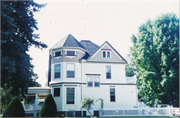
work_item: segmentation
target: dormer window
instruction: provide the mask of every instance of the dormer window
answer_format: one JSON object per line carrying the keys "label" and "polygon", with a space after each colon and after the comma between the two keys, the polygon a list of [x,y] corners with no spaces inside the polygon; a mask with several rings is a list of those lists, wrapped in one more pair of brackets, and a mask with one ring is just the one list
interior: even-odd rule
{"label": "dormer window", "polygon": [[111,56],[110,51],[103,51],[103,58],[110,58]]}
{"label": "dormer window", "polygon": [[75,51],[67,51],[67,56],[75,56]]}

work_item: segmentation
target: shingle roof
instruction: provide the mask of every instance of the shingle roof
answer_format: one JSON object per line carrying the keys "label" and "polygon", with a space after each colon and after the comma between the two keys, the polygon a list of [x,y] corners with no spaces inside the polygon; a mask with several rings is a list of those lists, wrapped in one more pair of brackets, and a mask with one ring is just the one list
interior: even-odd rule
{"label": "shingle roof", "polygon": [[80,58],[82,59],[86,59],[90,56],[94,54],[99,48],[99,46],[98,45],[94,43],[89,40],[81,40],[80,43],[85,47],[88,52],[89,53],[86,53],[84,57]]}
{"label": "shingle roof", "polygon": [[66,36],[58,42],[51,48],[49,49],[54,49],[62,47],[79,47],[86,50],[86,48],[85,47],[80,44],[82,43],[80,43],[70,34],[69,34]]}

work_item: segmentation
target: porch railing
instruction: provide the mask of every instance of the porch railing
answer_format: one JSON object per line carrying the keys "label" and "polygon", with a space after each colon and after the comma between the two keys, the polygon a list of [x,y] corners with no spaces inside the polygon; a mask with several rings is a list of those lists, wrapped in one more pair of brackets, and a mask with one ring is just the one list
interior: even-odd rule
{"label": "porch railing", "polygon": [[[27,111],[34,111],[35,109],[35,104],[23,104],[24,110]],[[37,109],[40,110],[41,110],[43,103],[39,103]]]}

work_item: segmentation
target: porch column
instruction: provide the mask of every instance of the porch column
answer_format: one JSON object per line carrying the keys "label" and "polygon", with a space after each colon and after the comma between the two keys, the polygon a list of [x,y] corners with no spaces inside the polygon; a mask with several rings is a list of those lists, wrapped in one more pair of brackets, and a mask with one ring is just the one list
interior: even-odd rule
{"label": "porch column", "polygon": [[38,110],[37,105],[38,107],[38,93],[36,93],[36,97],[35,104],[35,110]]}

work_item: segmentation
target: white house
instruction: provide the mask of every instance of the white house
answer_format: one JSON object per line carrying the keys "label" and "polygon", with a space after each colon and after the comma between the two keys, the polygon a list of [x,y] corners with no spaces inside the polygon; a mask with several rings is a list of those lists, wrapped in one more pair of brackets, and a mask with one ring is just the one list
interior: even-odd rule
{"label": "white house", "polygon": [[[57,106],[57,111],[64,111],[75,110],[75,116],[87,115],[88,114],[85,109],[81,109],[81,103],[84,97],[90,97],[96,99],[102,98],[104,101],[104,109],[110,110],[112,109],[133,108],[137,107],[138,102],[137,93],[137,86],[136,82],[132,81],[126,81],[125,72],[125,66],[128,62],[106,41],[100,46],[99,46],[89,40],[84,40],[78,41],[70,34],[62,39],[53,46],[49,51],[49,67],[48,84],[49,88],[46,88],[53,96]],[[94,115],[99,116],[100,103],[96,101],[93,107],[92,105],[92,111]],[[35,88],[30,88],[29,93],[36,91]]]}

